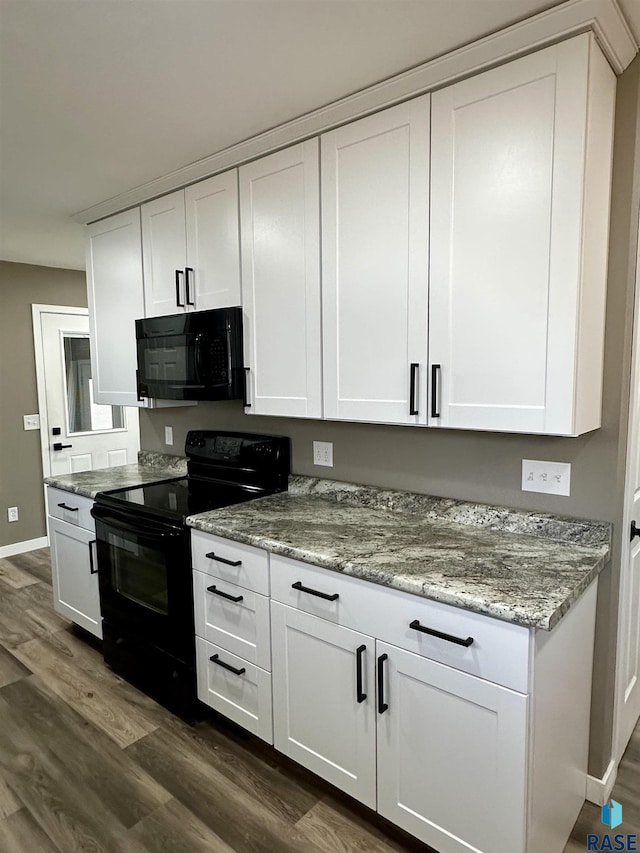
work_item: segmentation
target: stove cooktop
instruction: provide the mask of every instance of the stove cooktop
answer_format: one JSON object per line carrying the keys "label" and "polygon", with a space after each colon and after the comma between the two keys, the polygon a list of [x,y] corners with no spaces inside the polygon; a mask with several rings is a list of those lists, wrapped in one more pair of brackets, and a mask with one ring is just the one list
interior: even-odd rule
{"label": "stove cooktop", "polygon": [[194,478],[184,477],[169,481],[104,492],[98,498],[99,502],[131,513],[156,517],[182,523],[187,516],[242,502],[266,495],[271,492],[254,487],[231,484],[216,484],[209,481],[200,481]]}

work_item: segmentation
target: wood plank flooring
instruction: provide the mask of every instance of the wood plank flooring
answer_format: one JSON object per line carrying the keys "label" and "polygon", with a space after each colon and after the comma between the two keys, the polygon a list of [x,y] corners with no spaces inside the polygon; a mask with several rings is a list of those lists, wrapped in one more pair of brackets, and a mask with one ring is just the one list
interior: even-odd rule
{"label": "wood plank flooring", "polygon": [[[215,715],[195,726],[187,725],[113,673],[104,664],[98,645],[53,612],[48,548],[0,560],[0,853],[161,853],[281,853],[389,853],[403,851],[426,853],[430,850],[260,742]],[[624,806],[624,832],[640,832],[640,726],[623,760],[613,795]],[[585,803],[565,853],[585,851],[587,832],[601,833],[600,809]]]}

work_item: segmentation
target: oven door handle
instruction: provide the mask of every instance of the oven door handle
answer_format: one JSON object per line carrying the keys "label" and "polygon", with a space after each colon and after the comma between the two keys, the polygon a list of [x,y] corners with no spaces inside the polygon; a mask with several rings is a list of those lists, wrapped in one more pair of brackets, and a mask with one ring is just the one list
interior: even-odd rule
{"label": "oven door handle", "polygon": [[91,514],[94,519],[109,525],[118,530],[123,530],[134,534],[138,536],[145,536],[148,538],[172,538],[184,536],[184,529],[171,527],[169,530],[163,525],[155,524],[147,519],[141,519],[141,525],[132,524],[123,520],[118,516],[102,508],[94,506],[91,510]]}

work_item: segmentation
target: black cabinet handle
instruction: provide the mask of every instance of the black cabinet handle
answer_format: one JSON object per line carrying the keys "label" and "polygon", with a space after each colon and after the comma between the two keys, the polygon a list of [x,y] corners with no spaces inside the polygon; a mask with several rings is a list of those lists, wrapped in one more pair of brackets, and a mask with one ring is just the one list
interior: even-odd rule
{"label": "black cabinet handle", "polygon": [[207,591],[229,600],[236,603],[243,601],[244,595],[237,596],[233,596],[220,590],[214,585],[213,586],[207,587]]}
{"label": "black cabinet handle", "polygon": [[292,584],[292,588],[297,590],[303,592],[316,596],[329,601],[334,601],[338,599],[339,595],[338,593],[331,595],[303,586],[301,581],[299,581]]}
{"label": "black cabinet handle", "polygon": [[180,276],[184,276],[184,271],[176,269],[175,272],[176,299],[176,307],[185,307],[185,304],[181,300]]}
{"label": "black cabinet handle", "polygon": [[59,442],[57,442],[53,444],[53,450],[56,451],[60,451],[64,449],[70,448],[74,445],[70,444],[63,444]]}
{"label": "black cabinet handle", "polygon": [[97,540],[94,539],[88,543],[89,550],[90,568],[90,574],[95,574],[99,571],[95,566],[94,561],[93,550],[92,546],[95,545]]}
{"label": "black cabinet handle", "polygon": [[186,304],[190,306],[195,306],[195,302],[191,298],[191,289],[190,285],[194,274],[194,269],[190,267],[185,267],[185,288]]}
{"label": "black cabinet handle", "polygon": [[456,636],[440,632],[436,630],[425,627],[420,624],[419,620],[413,620],[409,625],[410,628],[435,637],[463,646],[468,647],[472,645],[474,641],[474,637],[468,637],[464,639]]}
{"label": "black cabinet handle", "polygon": [[410,368],[410,379],[409,412],[410,415],[415,415],[419,414],[416,402],[417,380],[419,367],[419,363],[411,363]]}
{"label": "black cabinet handle", "polygon": [[438,409],[438,401],[439,397],[438,380],[441,368],[441,364],[433,364],[431,367],[431,417],[436,418],[440,417],[440,413]]}
{"label": "black cabinet handle", "polygon": [[250,409],[251,405],[248,401],[248,394],[249,374],[250,368],[245,366],[244,371],[244,376],[243,399],[243,406]]}
{"label": "black cabinet handle", "polygon": [[362,644],[356,649],[356,694],[357,702],[361,703],[366,700],[367,695],[362,688],[362,661],[364,653],[366,650],[366,645]]}
{"label": "black cabinet handle", "polygon": [[378,713],[382,714],[390,707],[384,701],[384,662],[388,659],[388,655],[385,653],[378,657],[377,665],[378,683]]}
{"label": "black cabinet handle", "polygon": [[215,552],[210,552],[205,554],[206,558],[212,559],[216,561],[230,566],[235,567],[242,565],[242,560],[235,561],[231,561],[225,558],[216,555]]}
{"label": "black cabinet handle", "polygon": [[640,536],[640,527],[637,527],[635,522],[633,519],[631,522],[630,540],[632,541],[636,536]]}
{"label": "black cabinet handle", "polygon": [[58,504],[58,507],[62,508],[69,511],[78,512],[80,508],[76,507],[69,506],[65,503],[63,502]]}
{"label": "black cabinet handle", "polygon": [[219,659],[218,653],[209,658],[211,662],[237,675],[243,675],[246,671],[245,667],[240,668],[236,668],[229,664]]}

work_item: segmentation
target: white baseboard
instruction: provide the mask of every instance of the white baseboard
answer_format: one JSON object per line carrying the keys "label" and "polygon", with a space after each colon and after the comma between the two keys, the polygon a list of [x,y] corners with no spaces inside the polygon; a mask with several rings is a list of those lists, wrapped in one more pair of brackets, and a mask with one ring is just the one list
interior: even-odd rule
{"label": "white baseboard", "polygon": [[612,758],[603,777],[599,778],[587,775],[586,796],[587,800],[597,805],[601,806],[608,802],[610,797],[616,780],[618,765]]}
{"label": "white baseboard", "polygon": [[0,558],[4,558],[31,551],[46,547],[49,545],[48,538],[46,536],[38,538],[24,541],[5,546],[0,546]]}

